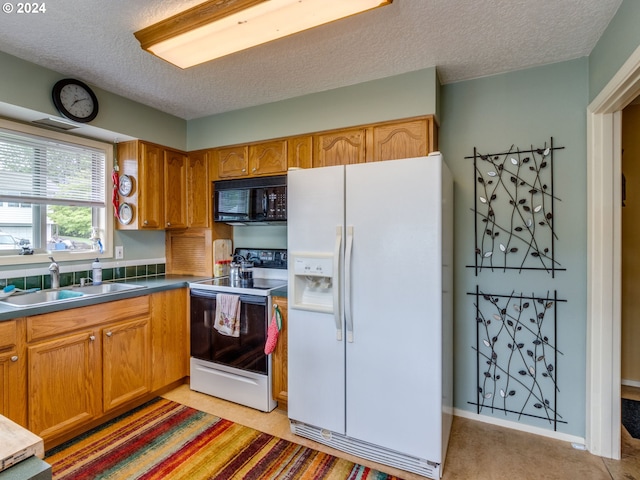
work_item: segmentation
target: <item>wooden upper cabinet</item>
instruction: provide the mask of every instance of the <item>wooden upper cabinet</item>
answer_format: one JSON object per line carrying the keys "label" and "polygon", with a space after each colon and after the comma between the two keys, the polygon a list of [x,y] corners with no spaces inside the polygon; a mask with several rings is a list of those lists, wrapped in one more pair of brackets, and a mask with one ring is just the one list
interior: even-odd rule
{"label": "wooden upper cabinet", "polygon": [[284,139],[249,145],[249,171],[250,175],[273,175],[286,172],[287,168],[287,140]]}
{"label": "wooden upper cabinet", "polygon": [[217,165],[218,178],[222,179],[245,176],[249,174],[248,146],[236,146],[232,147],[221,148],[213,150],[213,154]]}
{"label": "wooden upper cabinet", "polygon": [[209,174],[209,154],[206,152],[193,152],[188,154],[187,183],[187,209],[188,227],[201,228],[206,228],[210,226],[210,206],[211,200]]}
{"label": "wooden upper cabinet", "polygon": [[164,186],[164,170],[163,166],[164,160],[163,150],[161,146],[140,142],[139,169],[139,189],[138,196],[139,204],[138,206],[139,210],[138,215],[140,223],[140,228],[147,229],[164,229],[164,203],[162,194]]}
{"label": "wooden upper cabinet", "polygon": [[367,161],[374,161],[391,160],[424,156],[433,151],[437,150],[437,144],[434,144],[432,118],[422,118],[409,121],[386,123],[370,127],[370,141],[367,150]]}
{"label": "wooden upper cabinet", "polygon": [[187,227],[187,168],[188,162],[187,155],[181,152],[173,150],[164,149],[164,188],[162,197],[164,201],[164,228],[169,229],[181,229]]}
{"label": "wooden upper cabinet", "polygon": [[314,146],[313,167],[319,167],[363,163],[365,160],[366,138],[366,130],[362,128],[327,132],[313,136]]}
{"label": "wooden upper cabinet", "polygon": [[288,144],[287,147],[287,168],[295,167],[300,168],[312,168],[313,144],[313,135],[306,135],[304,136],[294,137],[287,140]]}
{"label": "wooden upper cabinet", "polygon": [[131,178],[133,186],[132,192],[126,196],[119,195],[120,204],[127,203],[133,210],[133,219],[127,225],[117,221],[117,228],[123,230],[134,230],[141,229],[148,230],[181,229],[188,227],[188,190],[187,179],[189,163],[187,155],[182,152],[144,141],[132,141],[118,144],[118,160],[120,168],[120,175],[127,175]]}

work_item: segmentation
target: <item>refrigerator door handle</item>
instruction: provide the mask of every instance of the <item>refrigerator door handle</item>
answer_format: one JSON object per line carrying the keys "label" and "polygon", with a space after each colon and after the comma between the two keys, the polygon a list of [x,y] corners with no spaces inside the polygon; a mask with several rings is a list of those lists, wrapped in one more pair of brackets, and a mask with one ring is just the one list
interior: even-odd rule
{"label": "refrigerator door handle", "polygon": [[336,235],[333,260],[333,300],[334,316],[336,328],[336,340],[342,342],[342,318],[340,304],[340,288],[339,281],[340,257],[342,244],[343,230],[343,226],[336,226]]}
{"label": "refrigerator door handle", "polygon": [[346,236],[347,234],[345,249],[345,315],[347,334],[347,342],[353,343],[353,323],[351,303],[351,259],[353,243],[353,226],[346,226]]}

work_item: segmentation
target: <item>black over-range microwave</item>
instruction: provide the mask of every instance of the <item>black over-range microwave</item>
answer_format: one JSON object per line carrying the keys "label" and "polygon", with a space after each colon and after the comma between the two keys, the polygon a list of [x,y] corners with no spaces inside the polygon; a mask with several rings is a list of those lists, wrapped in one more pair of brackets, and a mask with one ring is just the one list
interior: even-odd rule
{"label": "black over-range microwave", "polygon": [[286,200],[287,196],[286,183],[286,175],[281,176],[261,177],[242,179],[222,180],[213,182],[214,190],[213,196],[214,214],[214,221],[234,224],[259,223],[268,224],[286,222],[287,216]]}

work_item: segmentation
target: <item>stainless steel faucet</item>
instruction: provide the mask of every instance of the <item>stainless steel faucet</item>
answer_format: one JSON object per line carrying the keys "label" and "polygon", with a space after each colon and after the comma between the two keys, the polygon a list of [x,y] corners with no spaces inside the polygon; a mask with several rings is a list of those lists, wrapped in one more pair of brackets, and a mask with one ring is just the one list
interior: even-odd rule
{"label": "stainless steel faucet", "polygon": [[51,273],[51,288],[56,289],[60,287],[60,273],[59,266],[57,262],[56,263],[52,256],[48,258],[53,262],[49,265],[49,270]]}

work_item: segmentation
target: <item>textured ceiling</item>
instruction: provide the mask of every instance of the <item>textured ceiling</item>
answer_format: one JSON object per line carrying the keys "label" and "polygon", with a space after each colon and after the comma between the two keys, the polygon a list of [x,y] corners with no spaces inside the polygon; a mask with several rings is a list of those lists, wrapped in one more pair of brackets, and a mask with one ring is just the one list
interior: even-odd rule
{"label": "textured ceiling", "polygon": [[57,0],[46,4],[47,12],[38,14],[0,14],[0,50],[23,59],[185,119],[191,119],[257,105],[435,66],[443,84],[581,57],[589,54],[623,0],[396,0],[390,5],[182,71],[142,50],[132,33],[202,1],[198,0]]}

